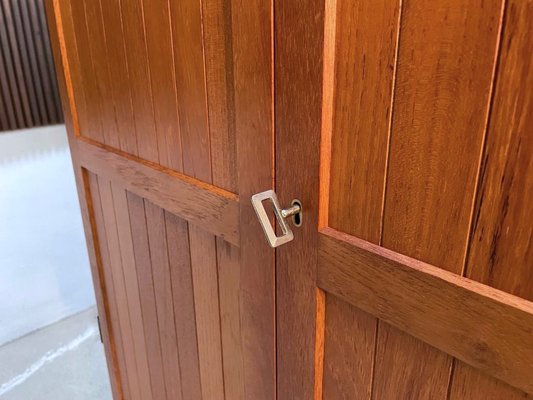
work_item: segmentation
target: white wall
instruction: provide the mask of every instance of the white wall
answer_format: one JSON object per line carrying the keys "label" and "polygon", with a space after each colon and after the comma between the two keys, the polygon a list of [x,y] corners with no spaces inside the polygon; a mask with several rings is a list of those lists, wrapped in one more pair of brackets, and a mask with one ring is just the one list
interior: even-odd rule
{"label": "white wall", "polygon": [[64,126],[55,126],[0,134],[0,345],[53,322],[92,306],[95,302],[73,173]]}

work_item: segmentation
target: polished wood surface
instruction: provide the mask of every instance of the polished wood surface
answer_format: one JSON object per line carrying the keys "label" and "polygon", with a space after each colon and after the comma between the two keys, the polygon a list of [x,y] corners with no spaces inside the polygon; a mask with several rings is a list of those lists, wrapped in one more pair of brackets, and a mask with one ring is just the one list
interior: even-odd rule
{"label": "polished wood surface", "polygon": [[160,166],[159,164],[148,163],[125,153],[104,147],[96,143],[91,143],[84,140],[78,140],[78,146],[81,156],[80,164],[90,171],[114,181],[118,182],[130,191],[149,200],[175,214],[194,223],[206,230],[225,239],[235,245],[239,245],[239,201],[238,196],[217,187],[191,177]]}
{"label": "polished wood surface", "polygon": [[274,254],[266,245],[249,201],[251,194],[273,187],[273,155],[271,51],[272,45],[271,25],[257,22],[271,20],[271,6],[261,1],[233,5],[220,1],[151,2],[140,0],[130,2],[49,0],[47,4],[56,61],[76,174],[85,178],[80,195],[95,277],[102,285],[96,287],[115,399],[273,399],[276,380]]}
{"label": "polished wood surface", "polygon": [[[322,382],[315,383],[315,376],[322,376],[315,368],[321,365],[322,354],[314,354],[320,347],[315,344],[315,334],[323,335],[324,314],[319,312],[322,308],[317,304],[316,277],[316,256],[318,214],[314,211],[318,209],[319,173],[319,159],[322,79],[324,2],[311,0],[292,2],[279,0],[274,3],[275,23],[275,46],[274,69],[275,82],[276,182],[276,191],[282,204],[289,204],[294,197],[302,202],[304,209],[302,226],[295,229],[295,240],[278,248],[276,254],[277,302],[277,342],[278,360],[277,365],[278,387],[278,399],[318,399],[322,388]],[[290,33],[291,40],[287,40],[287,29]]]}
{"label": "polished wood surface", "polygon": [[[528,26],[533,16],[533,4],[525,2],[512,1],[508,3],[503,27],[498,76],[495,86],[495,92],[480,176],[480,181],[474,215],[471,247],[467,258],[465,276],[496,288],[533,301],[533,249],[531,245],[533,212],[531,201],[533,194],[533,136],[530,129],[533,124],[533,104],[531,93],[533,85],[533,59],[531,52],[533,41]],[[450,393],[451,400],[471,397],[516,399],[523,398],[524,394],[499,381],[492,379],[462,363],[457,363]]]}
{"label": "polished wood surface", "polygon": [[533,348],[529,345],[533,340],[533,303],[433,266],[339,232],[326,227],[320,234],[317,284],[327,292],[333,294],[409,334],[489,374],[512,384],[528,392],[533,392]]}
{"label": "polished wood surface", "polygon": [[[500,2],[491,2],[490,6],[482,7],[483,1],[468,3],[443,1],[431,4],[407,2],[403,4],[391,138],[382,238],[383,246],[456,273],[462,273],[469,234],[473,204],[490,100],[502,8]],[[446,395],[450,374],[451,358],[403,335],[393,333],[385,326],[379,328],[377,349],[384,351],[376,354],[375,396],[382,399],[412,396],[442,397]],[[388,345],[380,347],[379,342],[386,340]]]}
{"label": "polished wood surface", "polygon": [[[320,165],[324,170],[320,181],[330,179],[330,188],[323,191],[321,198],[323,205],[321,226],[330,226],[377,244],[381,241],[382,218],[385,195],[386,174],[391,123],[400,11],[400,2],[381,2],[376,6],[370,3],[339,0],[327,8],[326,28],[335,32],[330,38],[326,37],[324,46],[334,48],[324,63],[332,63],[330,71],[325,68],[324,79],[330,79],[332,84],[324,86],[324,108],[328,107],[327,101],[331,101],[332,115],[322,116],[331,120],[331,127],[323,127],[322,136],[332,142],[330,150],[322,147],[322,157],[328,152],[332,154],[330,162],[323,160]],[[326,340],[328,350],[325,354],[324,385],[325,398],[350,398],[350,393],[359,398],[365,399],[371,394],[377,320],[334,297],[327,297]]]}
{"label": "polished wood surface", "polygon": [[[279,39],[281,50],[288,46],[294,51],[289,60],[307,60],[312,35],[324,32],[321,120],[321,133],[318,139],[307,123],[310,116],[286,118],[288,102],[275,115],[280,122],[276,178],[283,189],[287,180],[297,193],[286,195],[291,198],[315,189],[316,163],[320,157],[319,208],[314,199],[309,200],[307,221],[318,215],[318,229],[334,229],[349,237],[351,245],[361,239],[390,250],[389,257],[404,255],[460,279],[465,276],[484,284],[476,287],[492,293],[492,286],[517,296],[520,304],[530,297],[530,238],[527,199],[530,156],[523,146],[529,143],[528,110],[530,87],[526,71],[530,71],[531,45],[525,38],[528,6],[511,2],[436,2],[404,1],[369,5],[361,1],[324,0],[325,24],[297,28],[291,19],[286,29],[307,40],[295,48]],[[291,283],[280,282],[282,298],[299,299],[292,304],[295,311],[280,315],[282,325],[296,319],[301,330],[289,345],[280,345],[300,353],[311,349],[302,338],[309,326],[316,328],[314,348],[323,351],[323,359],[313,364],[297,360],[316,381],[304,388],[292,389],[291,394],[319,391],[323,398],[392,399],[467,398],[523,398],[529,390],[530,378],[512,367],[520,355],[523,369],[531,369],[529,358],[518,349],[528,346],[527,328],[507,332],[503,343],[495,330],[468,334],[469,330],[496,321],[505,326],[500,314],[492,314],[488,303],[478,302],[480,323],[475,324],[467,305],[456,303],[456,315],[446,315],[441,322],[431,312],[415,314],[424,330],[427,325],[455,332],[463,329],[464,337],[453,339],[463,347],[460,352],[437,342],[451,339],[443,332],[432,332],[422,339],[410,326],[401,326],[385,318],[375,293],[381,281],[370,282],[357,273],[357,263],[346,261],[335,285],[319,285],[325,299],[322,310],[308,285],[313,276],[314,254],[299,253],[298,231],[292,249],[297,255],[285,267],[292,273],[282,276]],[[336,292],[340,286],[347,292],[360,286],[368,289],[373,310]],[[299,97],[292,91],[298,82],[296,72],[285,88],[281,84],[277,96],[284,99],[285,92],[307,100],[309,111],[316,105],[303,86]],[[498,105],[498,87],[502,104],[497,128],[490,128]],[[310,249],[315,247],[313,233],[300,232]],[[511,317],[520,307],[511,302],[502,313]],[[306,172],[304,189],[294,181],[300,170]],[[494,354],[484,347],[483,339],[493,340]],[[367,260],[373,274],[380,269],[376,260]],[[278,76],[282,83],[290,62],[286,61]],[[320,140],[320,156],[312,152],[316,139]],[[305,152],[305,158],[290,153],[286,147]],[[390,313],[399,319],[404,315],[398,308]],[[301,316],[302,310],[315,314],[314,319]],[[464,293],[475,297],[475,290],[467,286]],[[290,159],[292,169],[281,169],[286,160]],[[292,388],[306,381],[291,379]],[[320,256],[334,260],[334,251]],[[292,68],[305,70],[306,61]],[[309,90],[318,90],[309,79]],[[529,320],[529,309],[520,311]],[[400,282],[396,275],[389,286]],[[522,82],[523,87],[516,87],[513,80]],[[280,256],[291,251],[282,247]],[[283,137],[285,124],[291,128]],[[333,276],[324,271],[323,280]]]}
{"label": "polished wood surface", "polygon": [[[206,0],[173,2],[48,0],[54,50],[87,236],[114,396],[127,399],[478,399],[527,398],[533,391],[531,237],[531,80],[530,3],[522,1],[404,1],[369,3],[357,0],[285,1]],[[295,240],[273,251],[268,247],[250,204],[250,195],[274,188],[284,206],[297,197],[303,204],[303,226],[295,229]]]}

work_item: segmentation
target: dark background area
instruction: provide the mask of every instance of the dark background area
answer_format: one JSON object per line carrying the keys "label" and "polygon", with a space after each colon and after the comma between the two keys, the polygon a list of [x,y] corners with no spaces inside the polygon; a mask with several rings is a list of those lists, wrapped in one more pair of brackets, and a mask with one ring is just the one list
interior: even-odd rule
{"label": "dark background area", "polygon": [[63,119],[49,38],[46,18],[43,0],[0,0],[0,131],[4,131],[39,126],[62,123]]}

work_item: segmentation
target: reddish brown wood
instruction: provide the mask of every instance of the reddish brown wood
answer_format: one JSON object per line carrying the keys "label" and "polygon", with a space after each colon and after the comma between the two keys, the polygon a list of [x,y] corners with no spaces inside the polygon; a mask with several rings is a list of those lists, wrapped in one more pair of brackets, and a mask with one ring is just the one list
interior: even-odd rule
{"label": "reddish brown wood", "polygon": [[165,222],[168,245],[168,253],[171,277],[174,312],[174,316],[176,323],[176,334],[178,347],[183,399],[201,399],[201,389],[198,354],[198,345],[196,333],[196,322],[190,257],[183,257],[184,254],[190,254],[190,249],[187,224],[188,223],[165,211]]}
{"label": "reddish brown wood", "polygon": [[533,303],[430,265],[328,228],[321,232],[319,244],[318,276],[317,281],[319,286],[409,334],[492,375],[528,392],[533,392],[533,349],[529,344],[533,339]]}
{"label": "reddish brown wood", "polygon": [[[370,3],[339,0],[326,5],[326,31],[335,31],[325,38],[325,46],[334,48],[325,53],[323,118],[332,119],[328,126],[323,119],[321,154],[321,187],[321,202],[325,203],[320,211],[322,221],[321,226],[330,226],[377,244],[380,243],[389,137],[390,132],[400,10],[400,2],[388,2]],[[324,379],[324,398],[341,398],[348,395],[363,399],[369,398],[371,393],[377,320],[336,298],[328,296],[326,314],[326,343]],[[329,109],[328,115],[324,114]]]}
{"label": "reddish brown wood", "polygon": [[[119,305],[121,301],[117,294],[121,293],[121,282],[114,283],[113,272],[114,268],[111,262],[117,262],[115,256],[118,251],[109,248],[116,236],[116,232],[110,232],[109,243],[106,228],[111,226],[110,222],[106,225],[103,212],[98,178],[97,176],[85,171],[84,176],[86,183],[87,191],[91,196],[91,207],[94,217],[96,232],[94,235],[100,245],[98,249],[101,255],[102,265],[101,271],[102,275],[102,279],[105,283],[108,305],[109,303],[109,319],[104,314],[100,321],[100,325],[105,324],[104,331],[109,331],[109,341],[108,348],[114,348],[117,356],[117,363],[116,367],[120,376],[120,381],[113,379],[112,384],[120,383],[119,387],[122,392],[121,397],[134,399],[139,397],[131,394],[130,390],[128,374],[128,369],[133,372],[135,365],[127,365],[127,343],[128,338],[123,337],[120,320],[123,316],[119,312]],[[109,186],[109,182],[103,182],[103,186]],[[120,280],[122,280],[122,274],[120,274]]]}
{"label": "reddish brown wood", "polygon": [[334,80],[333,87],[323,89],[333,91],[332,132],[321,133],[332,136],[331,151],[329,205],[329,226],[376,243],[380,241],[382,213],[385,186],[386,164],[387,160],[393,84],[399,20],[400,1],[372,3],[343,0],[337,0],[336,9],[337,16],[333,23],[336,28],[334,60]]}
{"label": "reddish brown wood", "polygon": [[[147,217],[145,214],[145,205],[143,199],[129,193],[127,194],[129,214],[131,223],[131,233],[135,262],[136,278],[138,283],[140,304],[142,313],[142,328],[144,333],[146,352],[148,362],[152,395],[154,399],[162,399],[166,398],[166,388],[163,369],[162,352],[159,334],[159,320],[156,307],[156,296],[154,290],[151,257],[151,253],[148,240],[147,225]],[[128,272],[133,274],[135,271]]]}
{"label": "reddish brown wood", "polygon": [[226,399],[245,399],[244,365],[242,341],[240,289],[241,279],[240,275],[241,271],[240,255],[239,249],[218,238],[216,242],[217,252],[217,259],[219,286],[221,335],[222,345],[225,354],[232,354],[223,358],[224,386],[225,392]]}
{"label": "reddish brown wood", "polygon": [[[444,2],[427,5],[411,1],[400,4],[353,4],[343,0],[300,4],[256,1],[113,2],[85,3],[83,9],[64,0],[54,0],[61,30],[54,47],[63,70],[62,93],[67,95],[69,134],[77,175],[86,167],[92,173],[89,198],[82,187],[82,207],[96,210],[95,217],[85,217],[93,253],[102,259],[97,277],[108,286],[98,306],[106,317],[107,351],[113,358],[112,379],[131,398],[235,399],[310,398],[429,398],[446,396],[452,356],[530,392],[532,303],[458,276],[468,255],[468,275],[523,295],[524,286],[502,273],[511,258],[527,276],[528,227],[521,228],[529,185],[527,139],[510,139],[520,133],[525,120],[518,104],[528,104],[518,85],[529,78],[521,71],[507,84],[518,97],[496,95],[493,105],[514,110],[494,128],[498,135],[487,139],[476,206],[474,201],[491,94],[501,10],[499,4]],[[277,193],[284,204],[297,196],[304,205],[304,227],[296,230],[295,240],[278,250],[277,266],[248,201],[251,195],[272,187],[275,169]],[[503,396],[520,396],[519,392],[456,363],[450,396],[472,396],[495,389]],[[507,43],[509,50],[525,39],[515,33]],[[501,64],[505,76],[524,65]],[[318,238],[320,192],[320,225],[331,238]],[[387,166],[389,129],[392,133],[390,162]],[[466,251],[472,224],[472,248]],[[317,247],[320,251],[318,282],[317,290]],[[397,82],[393,62],[399,58]],[[522,198],[513,184],[525,189]],[[382,318],[376,335],[376,316]],[[381,238],[389,250],[378,247]],[[355,234],[375,243],[362,242]],[[328,224],[345,232],[333,232]]]}
{"label": "reddish brown wood", "polygon": [[320,1],[287,2],[282,0],[274,2],[274,32],[275,44],[274,73],[275,81],[276,189],[281,202],[288,205],[293,198],[298,198],[304,206],[305,223],[296,231],[294,241],[278,249],[276,262],[277,314],[277,334],[278,360],[277,365],[278,399],[312,399],[316,390],[314,383],[315,374],[316,294],[316,272],[317,250],[319,151],[321,120],[324,2]]}
{"label": "reddish brown wood", "polygon": [[230,191],[237,191],[236,154],[234,92],[233,81],[234,77],[233,62],[231,7],[230,2],[223,0],[203,0],[202,4],[203,36],[208,117],[213,183]]}
{"label": "reddish brown wood", "polygon": [[116,296],[118,317],[118,322],[123,343],[124,359],[126,367],[127,380],[122,382],[122,386],[126,386],[126,381],[132,399],[141,399],[139,373],[137,364],[134,339],[132,329],[132,319],[130,318],[128,298],[121,251],[118,233],[116,216],[113,203],[113,195],[110,181],[101,178],[97,178],[99,199],[102,210],[102,221],[96,221],[96,228],[106,235],[100,235],[100,240],[106,240],[106,245],[109,251],[109,264],[106,273],[110,277],[116,292]]}
{"label": "reddish brown wood", "polygon": [[210,159],[208,121],[206,106],[207,102],[204,74],[204,58],[202,42],[201,19],[201,4],[195,0],[186,0],[178,2],[170,1],[170,16],[172,23],[172,33],[177,97],[182,144],[184,151],[183,158],[184,172],[191,176],[210,183],[211,179],[211,163]]}
{"label": "reddish brown wood", "polygon": [[[533,190],[533,106],[531,90],[533,86],[533,60],[531,54],[533,43],[529,30],[530,21],[533,17],[533,5],[517,1],[509,1],[506,6],[494,99],[490,118],[477,198],[471,243],[466,266],[466,277],[533,301],[533,249],[531,245],[533,210],[530,206]],[[455,399],[471,397],[517,399],[527,397],[522,393],[459,362],[453,377],[450,398]]]}
{"label": "reddish brown wood", "polygon": [[159,164],[179,171],[183,171],[182,151],[178,113],[173,53],[173,47],[171,31],[171,21],[169,4],[167,0],[146,1],[142,0],[143,8],[144,26],[146,38],[146,51],[150,75],[151,93],[151,101],[153,106],[155,122],[155,129],[157,140],[157,146],[159,154]]}
{"label": "reddish brown wood", "polygon": [[[157,314],[157,324],[161,347],[162,366],[167,398],[181,400],[182,396],[180,368],[176,330],[176,321],[173,303],[173,296],[167,237],[167,230],[165,224],[165,214],[164,210],[145,200],[145,210],[152,271],[153,285]],[[181,323],[179,318],[177,324]]]}
{"label": "reddish brown wood", "polygon": [[[102,252],[105,246],[98,246],[98,233],[95,220],[101,216],[99,207],[94,205],[92,198],[94,194],[91,190],[87,172],[82,169],[73,157],[73,164],[77,186],[80,205],[88,247],[88,251],[95,290],[95,295],[101,319],[101,327],[104,340],[107,345],[105,349],[109,367],[111,386],[115,397],[120,398],[124,393],[128,393],[128,388],[124,389],[116,371],[120,370],[122,374],[124,370],[117,366],[117,339],[120,335],[116,337],[113,330],[115,325],[111,322],[110,314],[114,308],[114,304],[112,296],[114,289],[111,282],[107,282],[102,271],[103,266]],[[50,31],[54,55],[59,70],[62,68],[64,59],[61,54],[61,48],[64,42],[64,36],[62,20],[62,11],[57,0],[48,0],[46,4],[47,12],[51,22]],[[63,94],[62,99],[64,109],[68,111],[64,116],[68,134],[68,138],[72,153],[76,155],[77,150],[75,144],[71,104],[67,96],[67,84],[65,80],[65,75],[58,75],[60,88]]]}
{"label": "reddish brown wood", "polygon": [[375,317],[360,310],[345,301],[328,292],[325,307],[326,312],[324,369],[323,386],[324,398],[339,399],[366,399],[370,398],[372,383],[372,368],[375,345],[375,333],[377,322]]}
{"label": "reddish brown wood", "polygon": [[[79,134],[97,141],[104,144],[103,128],[100,118],[95,118],[96,115],[100,116],[102,100],[94,76],[94,69],[89,51],[89,40],[86,25],[86,19],[83,2],[65,2],[64,10],[71,9],[72,26],[76,37],[71,39],[69,36],[65,36],[65,40],[69,39],[75,40],[78,59],[70,61],[69,65],[74,65],[79,68],[79,82],[73,81],[74,91],[83,91],[85,102],[83,108],[76,105],[75,112],[79,114],[80,128]],[[71,50],[66,54],[73,56],[73,48],[70,47]],[[69,42],[71,47],[73,42]]]}
{"label": "reddish brown wood", "polygon": [[93,66],[93,75],[90,79],[94,80],[97,90],[100,95],[100,112],[99,116],[102,123],[102,133],[104,143],[117,148],[119,144],[116,120],[115,104],[111,81],[110,68],[107,58],[107,52],[100,5],[100,1],[88,0],[82,0],[83,6],[83,11],[85,15],[89,40],[89,48],[82,48],[78,50],[81,52],[89,52],[89,56]]}
{"label": "reddish brown wood", "polygon": [[110,89],[113,95],[118,138],[115,142],[115,146],[124,151],[134,155],[138,155],[137,140],[137,135],[135,128],[133,109],[131,98],[130,75],[127,60],[122,23],[120,4],[120,0],[111,0],[107,1],[100,1],[101,13],[100,19],[102,20],[106,49],[107,61],[110,77]]}
{"label": "reddish brown wood", "polygon": [[240,198],[240,237],[244,239],[241,243],[239,281],[234,283],[239,289],[240,336],[237,344],[241,350],[236,354],[242,358],[244,389],[237,387],[238,392],[244,390],[244,399],[273,399],[276,395],[276,297],[274,251],[268,247],[250,201],[251,195],[273,187],[274,169],[273,85],[272,24],[272,2],[260,0],[234,0],[231,5],[231,25],[235,103],[235,124],[238,190]]}
{"label": "reddish brown wood", "polygon": [[133,225],[139,222],[130,220],[128,195],[126,191],[120,187],[116,186],[112,186],[112,199],[115,213],[121,257],[123,263],[122,265],[126,294],[128,301],[128,311],[131,321],[131,330],[133,338],[138,375],[138,380],[140,391],[140,397],[143,399],[152,399],[154,395],[151,385],[150,378],[149,356],[147,346],[146,335],[144,331],[143,312],[141,301],[140,287],[138,277],[138,267],[136,263],[134,243],[132,238],[133,230]]}
{"label": "reddish brown wood", "polygon": [[[129,77],[129,85],[131,92],[131,97],[139,156],[144,159],[155,162],[159,162],[159,155],[153,108],[149,69],[144,26],[142,0],[120,1],[125,51],[126,53]],[[127,135],[132,135],[128,131]]]}
{"label": "reddish brown wood", "polygon": [[147,163],[121,152],[116,151],[82,140],[77,140],[81,155],[80,161],[83,166],[95,173],[121,183],[127,189],[182,217],[215,234],[219,235],[234,244],[239,244],[239,204],[236,196],[218,188],[174,171],[163,168],[155,164]]}
{"label": "reddish brown wood", "polygon": [[[383,246],[456,273],[462,272],[474,200],[475,188],[490,97],[502,2],[493,2],[484,8],[481,2],[464,3],[443,1],[430,4],[419,2],[403,2],[397,72],[382,239]],[[451,358],[414,340],[398,338],[384,325],[379,327],[378,344],[376,358],[374,396],[381,399],[404,397],[442,397],[446,395],[451,364]],[[383,347],[379,342],[387,339],[388,343]]]}

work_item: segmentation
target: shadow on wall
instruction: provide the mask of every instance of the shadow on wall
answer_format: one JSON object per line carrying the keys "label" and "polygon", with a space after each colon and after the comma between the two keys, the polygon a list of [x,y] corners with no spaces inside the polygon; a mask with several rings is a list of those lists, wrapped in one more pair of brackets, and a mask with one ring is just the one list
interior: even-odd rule
{"label": "shadow on wall", "polygon": [[94,305],[95,303],[84,235],[65,129],[63,124],[49,127],[0,134],[0,299],[0,345]]}

